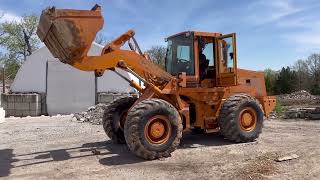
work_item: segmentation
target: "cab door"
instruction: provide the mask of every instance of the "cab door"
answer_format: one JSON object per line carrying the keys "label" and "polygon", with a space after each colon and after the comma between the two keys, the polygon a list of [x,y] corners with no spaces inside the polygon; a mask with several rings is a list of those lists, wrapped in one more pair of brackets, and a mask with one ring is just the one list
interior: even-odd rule
{"label": "cab door", "polygon": [[236,33],[231,33],[233,34],[229,34],[221,36],[217,38],[216,39],[216,45],[217,43],[216,50],[217,57],[216,64],[216,78],[217,86],[230,86],[237,85],[237,64],[236,43]]}

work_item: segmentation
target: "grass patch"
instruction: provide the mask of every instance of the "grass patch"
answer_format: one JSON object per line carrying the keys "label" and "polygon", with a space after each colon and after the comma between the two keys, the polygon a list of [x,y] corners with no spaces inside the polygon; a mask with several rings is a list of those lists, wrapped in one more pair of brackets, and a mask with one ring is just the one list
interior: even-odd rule
{"label": "grass patch", "polygon": [[283,115],[284,111],[284,109],[281,103],[281,102],[280,98],[277,97],[275,109],[275,111],[279,117],[280,114],[280,116]]}

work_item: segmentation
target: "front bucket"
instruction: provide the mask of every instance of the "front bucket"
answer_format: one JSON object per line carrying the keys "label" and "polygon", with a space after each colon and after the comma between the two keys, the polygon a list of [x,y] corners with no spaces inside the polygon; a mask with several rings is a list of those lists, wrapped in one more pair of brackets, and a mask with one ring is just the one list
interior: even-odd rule
{"label": "front bucket", "polygon": [[57,58],[62,62],[67,63],[72,65],[75,61],[80,60],[85,56],[86,56],[97,33],[103,26],[103,18],[101,14],[101,10],[100,6],[96,5],[90,10],[80,10],[62,9],[48,8],[42,12],[37,30],[37,34],[47,47],[53,55],[53,56]]}

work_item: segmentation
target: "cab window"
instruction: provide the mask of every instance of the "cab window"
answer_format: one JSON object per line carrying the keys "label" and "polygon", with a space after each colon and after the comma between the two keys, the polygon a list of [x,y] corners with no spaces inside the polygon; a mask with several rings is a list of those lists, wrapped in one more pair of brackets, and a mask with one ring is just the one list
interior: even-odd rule
{"label": "cab window", "polygon": [[209,66],[214,66],[214,58],[213,54],[214,54],[213,44],[212,42],[207,44],[206,43],[204,50],[203,49],[203,53],[206,57],[208,61],[209,59]]}
{"label": "cab window", "polygon": [[228,37],[226,38],[225,38],[220,41],[219,40],[219,45],[221,57],[221,62],[220,60],[221,65],[220,70],[221,73],[228,72],[232,72],[234,67],[234,52],[233,41],[233,37]]}
{"label": "cab window", "polygon": [[193,42],[193,36],[190,32],[171,37],[168,40],[168,44],[166,56],[166,71],[171,74],[173,75],[177,75],[182,72],[186,72],[187,75],[194,75],[195,73],[194,63]]}
{"label": "cab window", "polygon": [[193,68],[191,66],[191,48],[190,46],[182,45],[177,45],[177,51],[176,55],[177,63],[177,71],[180,72],[186,72],[186,74],[193,74]]}

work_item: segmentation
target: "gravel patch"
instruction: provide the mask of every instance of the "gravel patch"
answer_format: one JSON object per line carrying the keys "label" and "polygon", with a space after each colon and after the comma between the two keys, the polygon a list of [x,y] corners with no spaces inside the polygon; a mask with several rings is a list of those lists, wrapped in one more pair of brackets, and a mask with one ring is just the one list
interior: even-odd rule
{"label": "gravel patch", "polygon": [[[93,125],[89,123],[81,123],[69,121],[73,116],[58,116],[54,117],[20,118],[8,118],[5,123],[0,124],[0,179],[110,179],[220,179],[320,179],[320,121],[278,120],[265,120],[263,131],[257,141],[252,143],[233,143],[225,139],[220,134],[184,134],[179,148],[168,158],[150,161],[146,161],[135,156],[129,151],[126,145],[113,144],[105,134],[101,125]],[[277,162],[275,160],[289,154],[295,154],[300,157],[289,161]]]}

